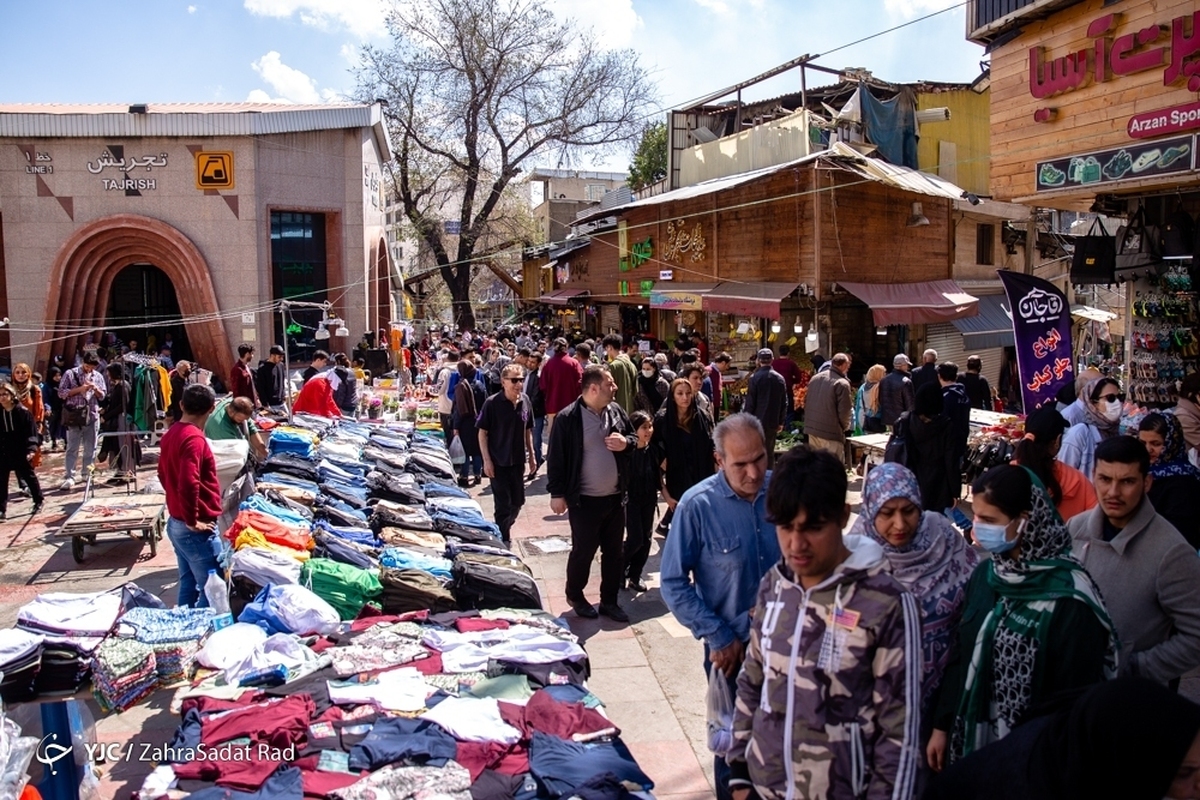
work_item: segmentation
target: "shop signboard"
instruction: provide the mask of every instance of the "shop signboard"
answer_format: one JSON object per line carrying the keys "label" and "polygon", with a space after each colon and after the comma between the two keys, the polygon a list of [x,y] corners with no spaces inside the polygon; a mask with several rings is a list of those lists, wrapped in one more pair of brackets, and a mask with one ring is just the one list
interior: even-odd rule
{"label": "shop signboard", "polygon": [[1055,399],[1057,392],[1065,385],[1074,381],[1073,353],[1071,336],[1072,322],[1069,304],[1064,294],[1049,281],[1030,275],[1000,269],[999,274],[1011,308],[1019,377],[1021,382],[1023,406],[1026,413]]}
{"label": "shop signboard", "polygon": [[1194,135],[1166,139],[1133,142],[1120,147],[1040,161],[1036,164],[1036,186],[1038,191],[1045,191],[1108,184],[1126,180],[1155,177],[1189,172],[1194,168],[1196,143]]}
{"label": "shop signboard", "polygon": [[654,288],[650,294],[650,304],[652,308],[667,310],[693,311],[698,312],[702,310],[702,295],[697,293]]}

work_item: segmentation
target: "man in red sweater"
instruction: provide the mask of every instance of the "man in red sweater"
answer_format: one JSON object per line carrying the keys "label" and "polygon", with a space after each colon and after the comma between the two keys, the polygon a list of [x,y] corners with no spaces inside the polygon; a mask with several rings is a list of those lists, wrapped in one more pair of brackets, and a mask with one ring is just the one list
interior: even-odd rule
{"label": "man in red sweater", "polygon": [[583,369],[579,362],[567,355],[568,344],[565,338],[559,337],[552,342],[553,354],[542,366],[539,381],[539,387],[544,396],[546,418],[544,435],[548,440],[554,419],[558,413],[580,397]]}
{"label": "man in red sweater", "polygon": [[254,346],[248,343],[243,343],[238,346],[238,359],[234,364],[231,370],[229,389],[232,397],[247,397],[252,401],[256,409],[261,408],[253,375],[249,365],[253,360],[255,352]]}
{"label": "man in red sweater", "polygon": [[161,439],[158,475],[165,494],[168,513],[167,533],[176,555],[179,571],[178,606],[202,608],[209,605],[202,588],[210,570],[219,568],[212,545],[217,535],[216,522],[221,513],[222,505],[215,460],[204,434],[204,426],[215,405],[215,397],[210,387],[192,383],[185,388],[180,403],[182,415],[178,423],[171,426]]}

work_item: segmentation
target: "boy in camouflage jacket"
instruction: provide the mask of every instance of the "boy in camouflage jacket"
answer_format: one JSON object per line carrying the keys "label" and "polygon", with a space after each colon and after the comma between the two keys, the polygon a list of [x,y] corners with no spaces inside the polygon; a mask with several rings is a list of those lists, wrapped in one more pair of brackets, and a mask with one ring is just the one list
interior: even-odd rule
{"label": "boy in camouflage jacket", "polygon": [[776,467],[768,493],[767,510],[777,527],[783,558],[763,577],[752,619],[750,645],[738,680],[732,753],[728,754],[735,800],[749,797],[751,788],[764,800],[909,800],[920,763],[919,737],[921,674],[920,620],[915,600],[886,571],[882,547],[866,537],[841,535],[849,515],[845,469],[834,457],[801,446],[793,449]]}

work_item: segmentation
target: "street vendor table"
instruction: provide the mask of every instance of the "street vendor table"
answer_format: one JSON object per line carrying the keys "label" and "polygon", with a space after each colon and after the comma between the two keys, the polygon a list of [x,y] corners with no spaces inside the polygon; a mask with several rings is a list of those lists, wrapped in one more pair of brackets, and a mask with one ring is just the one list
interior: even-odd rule
{"label": "street vendor table", "polygon": [[856,466],[865,460],[867,467],[875,466],[882,463],[886,447],[891,435],[887,433],[873,433],[849,437],[847,441],[851,447],[852,466]]}
{"label": "street vendor table", "polygon": [[1014,419],[1015,415],[1008,413],[995,412],[972,408],[970,411],[970,424],[972,428],[980,428],[1000,425],[1006,421]]}
{"label": "street vendor table", "polygon": [[83,563],[85,544],[96,545],[98,535],[118,534],[122,537],[139,538],[149,545],[151,557],[157,554],[157,543],[165,532],[166,518],[165,495],[160,493],[119,495],[110,497],[90,497],[71,515],[55,535],[59,537],[70,537],[72,541],[72,555],[77,563]]}

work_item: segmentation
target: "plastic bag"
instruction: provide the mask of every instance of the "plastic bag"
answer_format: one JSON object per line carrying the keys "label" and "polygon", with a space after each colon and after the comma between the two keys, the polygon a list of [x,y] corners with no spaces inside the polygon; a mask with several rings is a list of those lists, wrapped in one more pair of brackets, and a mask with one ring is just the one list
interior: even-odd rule
{"label": "plastic bag", "polygon": [[709,683],[707,697],[707,742],[709,750],[718,756],[725,757],[733,748],[733,730],[734,702],[728,682],[722,671],[714,666],[709,670]]}
{"label": "plastic bag", "polygon": [[449,447],[449,453],[451,461],[454,465],[460,465],[466,462],[466,457],[465,450],[460,438],[456,433]]}

